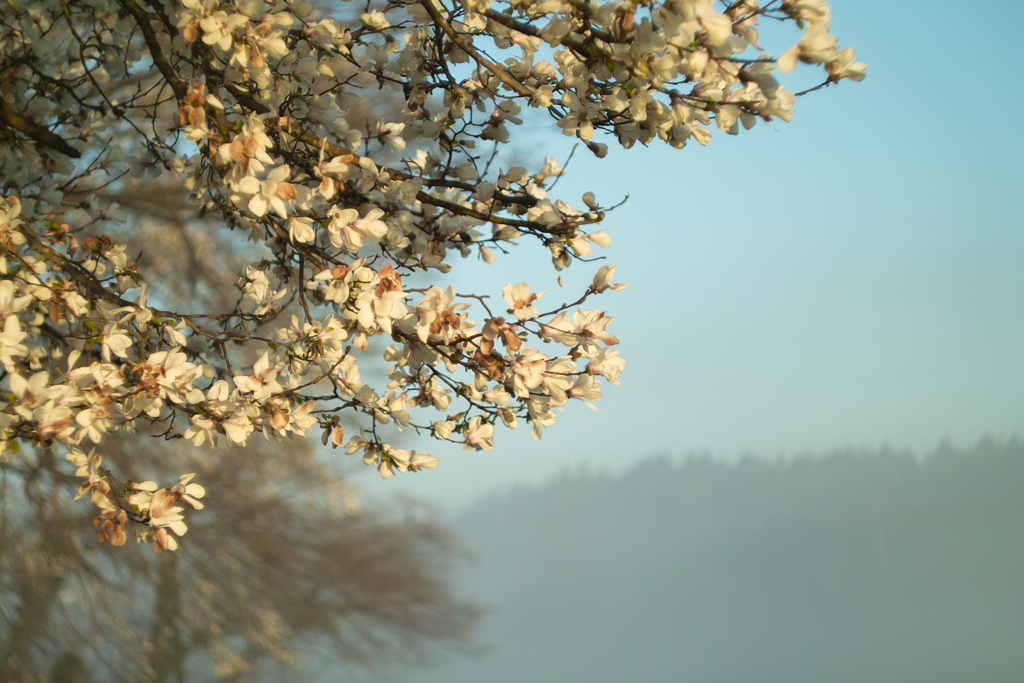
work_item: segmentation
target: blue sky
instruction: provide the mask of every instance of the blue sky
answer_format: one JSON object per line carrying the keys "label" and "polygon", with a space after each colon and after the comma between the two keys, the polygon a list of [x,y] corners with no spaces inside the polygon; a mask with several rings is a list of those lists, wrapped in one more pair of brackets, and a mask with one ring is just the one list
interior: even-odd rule
{"label": "blue sky", "polygon": [[[499,429],[495,451],[475,453],[433,448],[442,462],[437,471],[383,481],[360,479],[368,494],[412,493],[454,511],[490,492],[549,479],[567,468],[622,471],[651,454],[701,452],[731,459],[748,452],[772,456],[858,445],[930,450],[944,437],[968,445],[987,433],[1001,439],[1024,430],[1024,223],[1019,206],[1024,178],[1024,137],[1014,119],[1024,104],[1015,71],[1018,42],[998,31],[1024,21],[1024,2],[996,1],[965,3],[834,0],[833,32],[871,66],[866,79],[799,98],[793,123],[762,126],[733,138],[717,132],[707,149],[692,144],[680,152],[660,145],[613,152],[600,161],[579,149],[558,192],[574,203],[588,189],[609,205],[628,192],[630,201],[607,219],[614,244],[606,254],[630,289],[603,297],[627,364],[620,388],[607,386],[597,414],[577,405],[540,441]],[[467,262],[453,272],[456,288],[498,296],[504,282],[524,280],[547,292],[543,304],[566,302],[587,284],[599,264],[576,264],[563,274],[566,286],[560,291],[548,259],[534,246],[489,266]],[[566,158],[572,143],[552,125],[531,127],[517,150],[529,158]],[[791,82],[799,87],[812,73],[802,65]]]}

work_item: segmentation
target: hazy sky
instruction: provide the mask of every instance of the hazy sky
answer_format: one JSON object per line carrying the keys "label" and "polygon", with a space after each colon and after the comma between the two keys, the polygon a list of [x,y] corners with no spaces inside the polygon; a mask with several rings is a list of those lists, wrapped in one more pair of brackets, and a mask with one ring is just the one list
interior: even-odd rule
{"label": "hazy sky", "polygon": [[[629,202],[606,220],[614,241],[606,254],[630,289],[603,297],[627,364],[620,389],[608,384],[598,413],[574,405],[541,442],[498,428],[495,451],[477,453],[434,447],[442,463],[434,472],[380,481],[360,479],[370,495],[408,491],[455,509],[499,488],[546,480],[566,468],[624,470],[646,455],[707,451],[724,458],[751,452],[771,455],[854,445],[932,448],[944,437],[969,445],[987,432],[1002,438],[1024,431],[1024,224],[1019,204],[1024,192],[1024,135],[1014,120],[1024,104],[1016,72],[1019,43],[1008,30],[1024,22],[1024,3],[1014,0],[978,2],[834,0],[833,32],[871,66],[867,78],[800,98],[793,123],[757,127],[732,139],[716,130],[710,147],[675,151],[663,145],[613,152],[601,161],[580,148],[559,187],[560,195],[580,206],[580,194],[591,189],[607,205],[629,193]],[[600,264],[576,264],[563,274],[566,286],[560,291],[548,258],[525,239],[523,249],[491,266],[468,261],[453,272],[456,288],[498,296],[504,282],[524,280],[547,292],[542,304],[561,304],[580,292]],[[533,157],[546,151],[564,161],[573,142],[551,125],[532,127],[519,153]],[[811,76],[811,67],[800,66],[795,84]]]}

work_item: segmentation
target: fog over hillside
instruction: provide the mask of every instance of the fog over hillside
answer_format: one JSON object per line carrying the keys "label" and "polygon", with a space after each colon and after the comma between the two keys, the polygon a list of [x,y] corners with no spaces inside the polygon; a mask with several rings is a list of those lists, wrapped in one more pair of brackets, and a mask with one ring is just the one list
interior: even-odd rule
{"label": "fog over hillside", "polygon": [[618,479],[577,473],[537,490],[520,490],[484,501],[457,518],[455,526],[476,558],[457,579],[461,591],[491,608],[478,639],[492,649],[480,658],[449,660],[435,669],[395,675],[398,681],[465,683],[673,682],[742,683],[1024,681],[1024,444],[1016,439],[1006,444],[985,440],[967,452],[944,446],[924,457],[894,452],[846,452],[774,462],[749,458],[734,466],[697,458],[681,464],[654,458]]}

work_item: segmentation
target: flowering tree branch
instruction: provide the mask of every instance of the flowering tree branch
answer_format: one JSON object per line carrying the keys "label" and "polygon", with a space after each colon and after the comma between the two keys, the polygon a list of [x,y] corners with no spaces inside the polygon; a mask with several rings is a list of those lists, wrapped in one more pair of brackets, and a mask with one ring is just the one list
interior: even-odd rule
{"label": "flowering tree branch", "polygon": [[[104,437],[120,431],[140,431],[201,446],[296,437],[318,430],[324,442],[359,454],[384,477],[436,467],[436,457],[389,445],[388,431],[408,428],[479,451],[494,448],[495,427],[528,423],[537,439],[573,400],[593,408],[605,382],[617,384],[624,365],[605,310],[579,308],[593,297],[626,287],[613,281],[615,265],[602,266],[576,302],[542,311],[541,293],[522,282],[501,290],[507,313],[492,310],[483,296],[439,286],[432,278],[473,253],[489,264],[525,235],[540,242],[559,271],[611,244],[607,231],[593,229],[612,209],[587,192],[580,209],[552,194],[563,169],[549,157],[541,168],[494,168],[501,147],[532,108],[601,157],[608,145],[709,143],[711,124],[731,135],[760,121],[790,120],[795,97],[777,79],[801,62],[823,69],[822,85],[864,78],[865,67],[829,33],[831,11],[824,1],[598,0],[371,2],[358,17],[320,16],[303,0],[149,0],[94,0],[88,3],[42,0],[28,9],[2,9],[0,148],[4,191],[0,203],[0,362],[7,403],[0,409],[0,449],[11,459],[61,448],[100,515],[101,539],[121,543],[129,523],[158,549],[173,549],[204,490],[186,475],[173,485],[120,482],[101,462]],[[147,247],[108,236],[122,217],[106,197],[133,177],[176,181],[189,195],[195,211],[254,257],[238,276],[236,304],[228,310],[179,311],[130,256]],[[757,25],[764,18],[790,24],[803,32],[776,60],[760,46]],[[391,365],[385,378],[363,378],[359,363],[375,352]]]}

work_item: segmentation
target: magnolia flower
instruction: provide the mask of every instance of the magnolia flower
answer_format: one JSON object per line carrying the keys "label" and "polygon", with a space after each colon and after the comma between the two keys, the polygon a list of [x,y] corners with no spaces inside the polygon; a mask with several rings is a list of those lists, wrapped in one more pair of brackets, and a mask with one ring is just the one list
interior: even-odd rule
{"label": "magnolia flower", "polygon": [[375,137],[393,151],[400,151],[406,148],[406,142],[401,136],[405,126],[405,123],[386,123],[381,126]]}
{"label": "magnolia flower", "polygon": [[493,439],[494,431],[494,425],[483,422],[481,416],[476,416],[471,420],[466,429],[464,450],[490,450],[494,448],[494,443]]}
{"label": "magnolia flower", "polygon": [[101,544],[109,540],[113,546],[122,546],[126,541],[126,537],[127,513],[123,510],[108,510],[101,513],[95,522],[99,523],[102,521],[98,534],[98,539]]}
{"label": "magnolia flower", "polygon": [[711,45],[720,45],[730,38],[732,33],[732,19],[727,15],[711,11],[706,14],[702,13],[698,20],[700,24],[704,29],[708,40]]}
{"label": "magnolia flower", "polygon": [[557,124],[562,130],[564,135],[569,136],[577,135],[581,140],[588,141],[593,137],[594,129],[592,121],[600,113],[600,108],[596,103],[581,99],[575,92],[570,91],[563,93],[561,103],[567,110],[566,114]]}
{"label": "magnolia flower", "polygon": [[359,294],[355,302],[355,318],[362,330],[372,332],[379,327],[385,334],[393,334],[393,321],[405,318],[408,314],[408,309],[399,297],[378,298],[371,293],[363,291]]}
{"label": "magnolia flower", "polygon": [[313,224],[312,219],[304,217],[295,217],[288,220],[289,237],[292,242],[299,243],[307,243],[315,241],[316,237],[316,233]]}
{"label": "magnolia flower", "polygon": [[625,360],[619,357],[619,352],[616,350],[602,348],[590,359],[586,367],[587,372],[595,375],[599,375],[604,377],[617,386],[620,385],[619,378],[625,364]]}
{"label": "magnolia flower", "polygon": [[11,374],[9,380],[10,390],[17,400],[17,404],[13,408],[25,421],[31,421],[33,417],[33,409],[38,401],[44,398],[43,393],[49,382],[49,372],[44,371],[35,374],[27,381],[20,375],[16,373]]}
{"label": "magnolia flower", "polygon": [[515,430],[517,427],[517,421],[515,412],[508,408],[503,408],[498,411],[498,413],[501,418],[503,423],[510,429]]}
{"label": "magnolia flower", "polygon": [[[339,264],[327,270],[322,271],[315,276],[313,285],[321,292],[325,300],[335,302],[339,304],[344,302],[348,299],[350,291],[347,279],[349,272],[348,267],[343,264]],[[324,284],[316,285],[316,281],[323,281]]]}
{"label": "magnolia flower", "polygon": [[20,343],[28,334],[22,330],[18,317],[10,315],[5,319],[3,331],[0,335],[0,360],[8,373],[15,373],[14,356],[24,356],[28,354],[28,350],[26,346]]}
{"label": "magnolia flower", "polygon": [[191,418],[192,424],[183,435],[186,440],[192,441],[194,445],[200,446],[207,442],[213,448],[216,444],[216,436],[214,432],[217,424],[214,420],[203,415],[196,415]]}
{"label": "magnolia flower", "polygon": [[234,377],[235,386],[242,392],[247,393],[252,392],[253,400],[261,400],[282,392],[283,388],[275,379],[278,373],[278,369],[270,365],[269,352],[264,352],[253,366],[253,374],[249,376],[242,375]]}
{"label": "magnolia flower", "polygon": [[577,377],[573,380],[572,385],[565,390],[565,395],[567,398],[580,400],[592,410],[597,411],[598,409],[592,402],[601,399],[600,383],[591,375],[582,375]]}
{"label": "magnolia flower", "polygon": [[265,66],[264,54],[274,59],[284,58],[288,53],[288,47],[282,36],[282,32],[273,29],[270,23],[262,23],[254,28],[250,25],[245,36],[245,45],[237,47],[231,60],[244,69],[248,64],[257,69]]}
{"label": "magnolia flower", "polygon": [[25,309],[32,301],[32,296],[18,296],[18,291],[13,280],[2,280],[0,283],[0,316],[6,317],[7,316]]}
{"label": "magnolia flower", "polygon": [[415,307],[416,320],[414,326],[414,330],[421,341],[426,342],[434,336],[449,342],[462,330],[463,326],[470,327],[465,322],[465,316],[459,314],[458,310],[464,310],[468,305],[454,303],[455,291],[450,285],[446,291],[438,287],[432,287],[425,293],[423,298]]}
{"label": "magnolia flower", "polygon": [[268,164],[274,163],[272,159],[265,150],[272,144],[269,137],[261,131],[252,135],[235,137],[230,144],[221,146],[218,151],[220,159],[225,162],[230,161],[237,165],[242,174],[255,173],[262,173]]}
{"label": "magnolia flower", "polygon": [[591,287],[595,293],[600,293],[610,289],[613,291],[621,291],[628,286],[623,283],[614,284],[610,282],[614,275],[616,264],[610,264],[602,267],[596,273]]}
{"label": "magnolia flower", "polygon": [[172,493],[165,489],[160,489],[153,493],[144,512],[149,519],[149,525],[155,528],[166,527],[180,537],[188,531],[181,514],[184,508],[177,506],[179,498],[177,494]]}
{"label": "magnolia flower", "polygon": [[187,340],[183,334],[179,331],[187,326],[185,321],[182,321],[173,326],[169,323],[164,323],[161,327],[161,331],[167,335],[168,340],[172,345],[180,347],[187,345]]}
{"label": "magnolia flower", "polygon": [[568,245],[569,248],[575,256],[584,258],[590,255],[591,249],[590,241],[587,235],[583,234],[579,234],[569,240]]}
{"label": "magnolia flower", "polygon": [[255,428],[248,416],[241,410],[234,410],[228,417],[220,421],[219,426],[230,443],[241,446],[245,445],[246,441]]}
{"label": "magnolia flower", "polygon": [[578,333],[583,339],[583,343],[586,344],[595,340],[607,345],[613,345],[618,344],[618,339],[607,332],[607,328],[614,319],[609,317],[602,311],[578,311],[573,314],[573,321],[577,327]]}
{"label": "magnolia flower", "polygon": [[205,496],[205,488],[195,483],[190,483],[195,476],[195,473],[181,475],[178,482],[171,488],[171,492],[177,495],[190,507],[194,509],[203,509],[204,505],[197,500]]}
{"label": "magnolia flower", "polygon": [[74,414],[68,406],[58,404],[52,401],[47,401],[33,416],[36,423],[36,433],[41,440],[56,440],[68,445],[75,429]]}
{"label": "magnolia flower", "polygon": [[355,252],[362,247],[364,239],[370,238],[377,242],[386,235],[388,230],[387,226],[380,218],[384,212],[379,209],[372,209],[361,219],[357,210],[334,207],[328,211],[329,222],[327,227],[333,246]]}
{"label": "magnolia flower", "polygon": [[[611,238],[606,229],[602,229],[589,235],[588,239],[592,242],[603,248],[608,248],[611,243]],[[587,199],[585,195],[583,199]]]}
{"label": "magnolia flower", "polygon": [[161,527],[154,530],[153,534],[153,538],[155,541],[154,550],[156,554],[160,553],[162,549],[173,551],[177,549],[178,547],[177,541],[169,534],[165,528]]}
{"label": "magnolia flower", "polygon": [[558,178],[564,174],[564,170],[555,159],[546,154],[543,168],[534,176],[538,183],[549,177]]}
{"label": "magnolia flower", "polygon": [[24,236],[18,233],[16,229],[23,223],[19,217],[22,209],[20,198],[16,197],[0,198],[0,234],[11,240],[12,244],[17,245],[23,244],[25,240]]}
{"label": "magnolia flower", "polygon": [[343,248],[355,253],[362,245],[362,235],[359,231],[352,227],[352,223],[360,217],[356,209],[342,209],[338,207],[332,207],[327,214],[329,221],[327,227],[333,245],[338,248]]}
{"label": "magnolia flower", "polygon": [[362,14],[360,18],[360,23],[371,29],[378,30],[384,29],[390,26],[383,12],[376,10]]}
{"label": "magnolia flower", "polygon": [[362,218],[356,219],[353,223],[353,228],[366,237],[372,237],[375,241],[379,241],[387,232],[387,224],[379,219],[384,215],[384,211],[378,208],[374,208],[367,212]]}
{"label": "magnolia flower", "polygon": [[114,323],[109,323],[105,327],[101,337],[102,355],[106,362],[110,362],[111,354],[115,355],[121,358],[127,358],[127,349],[131,347],[133,343],[131,337]]}
{"label": "magnolia flower", "polygon": [[343,427],[339,425],[332,428],[329,424],[323,431],[321,440],[323,445],[326,446],[329,441],[332,445],[332,448],[336,448],[344,443],[344,437],[345,431]]}
{"label": "magnolia flower", "polygon": [[215,45],[221,50],[226,52],[231,48],[233,41],[233,34],[236,29],[245,25],[248,21],[247,17],[239,14],[228,15],[225,11],[217,11],[203,17],[199,23],[203,33],[202,41],[208,45]]}
{"label": "magnolia flower", "polygon": [[523,343],[521,338],[503,318],[499,317],[487,319],[481,331],[485,340],[490,341],[500,337],[507,350],[514,353],[520,349]]}
{"label": "magnolia flower", "polygon": [[261,316],[267,314],[273,308],[274,302],[286,296],[288,290],[284,288],[277,290],[272,289],[270,282],[265,273],[262,269],[247,266],[246,275],[238,281],[246,297],[258,304],[254,315]]}
{"label": "magnolia flower", "polygon": [[439,462],[437,458],[426,453],[418,453],[413,451],[408,462],[408,469],[414,472],[418,472],[422,469],[427,469],[432,470],[436,468]]}
{"label": "magnolia flower", "polygon": [[513,373],[513,390],[518,397],[526,397],[530,394],[530,390],[539,386],[543,380],[543,373],[546,368],[548,357],[534,349],[526,348],[516,358],[510,366]]}
{"label": "magnolia flower", "polygon": [[827,63],[825,68],[833,80],[838,80],[843,78],[847,78],[856,82],[862,81],[866,75],[867,65],[863,63],[853,61],[855,57],[855,53],[853,47],[848,47],[839,52],[837,58]]}
{"label": "magnolia flower", "polygon": [[335,156],[329,161],[323,161],[323,148],[321,148],[319,166],[313,171],[322,178],[318,190],[325,200],[330,200],[343,185],[343,181],[341,179],[347,170],[354,157],[350,154]]}
{"label": "magnolia flower", "polygon": [[606,316],[603,311],[586,311],[576,310],[571,319],[564,313],[559,314],[542,328],[544,335],[567,346],[581,345],[585,351],[589,351],[595,347],[595,341],[608,345],[614,345],[618,343],[618,339],[607,332],[607,328],[614,319]]}
{"label": "magnolia flower", "polygon": [[314,425],[318,422],[316,417],[310,414],[315,406],[314,401],[306,401],[306,402],[290,411],[288,429],[298,436],[303,436],[306,430]]}
{"label": "magnolia flower", "polygon": [[575,346],[577,342],[576,328],[569,317],[564,313],[559,313],[549,322],[543,326],[543,333],[545,337],[552,339],[567,346]]}
{"label": "magnolia flower", "polygon": [[435,436],[440,439],[448,439],[451,435],[456,427],[455,423],[449,420],[434,422],[432,426],[432,429]]}
{"label": "magnolia flower", "polygon": [[523,321],[537,317],[540,312],[532,303],[540,298],[546,292],[530,293],[529,286],[523,281],[514,286],[509,283],[502,289],[502,295],[509,308],[509,312],[515,315],[518,320]]}
{"label": "magnolia flower", "polygon": [[[788,73],[793,70],[798,59],[811,64],[821,64],[836,54],[837,39],[828,33],[829,27],[828,22],[814,22],[808,24],[800,41],[795,45],[786,50],[779,58],[777,64],[779,70],[784,73]],[[852,62],[852,53],[849,58]]]}
{"label": "magnolia flower", "polygon": [[258,217],[264,216],[268,208],[272,208],[277,215],[287,218],[287,207],[285,202],[296,198],[296,191],[290,183],[284,182],[290,176],[290,168],[286,165],[282,165],[275,168],[268,173],[266,180],[261,182],[254,177],[250,176],[243,177],[237,184],[238,191],[253,195],[248,204],[248,209]]}
{"label": "magnolia flower", "polygon": [[136,492],[127,496],[127,502],[141,514],[145,508],[148,508],[155,492],[159,490],[160,486],[154,481],[144,481],[142,482],[133,482],[130,488]]}

